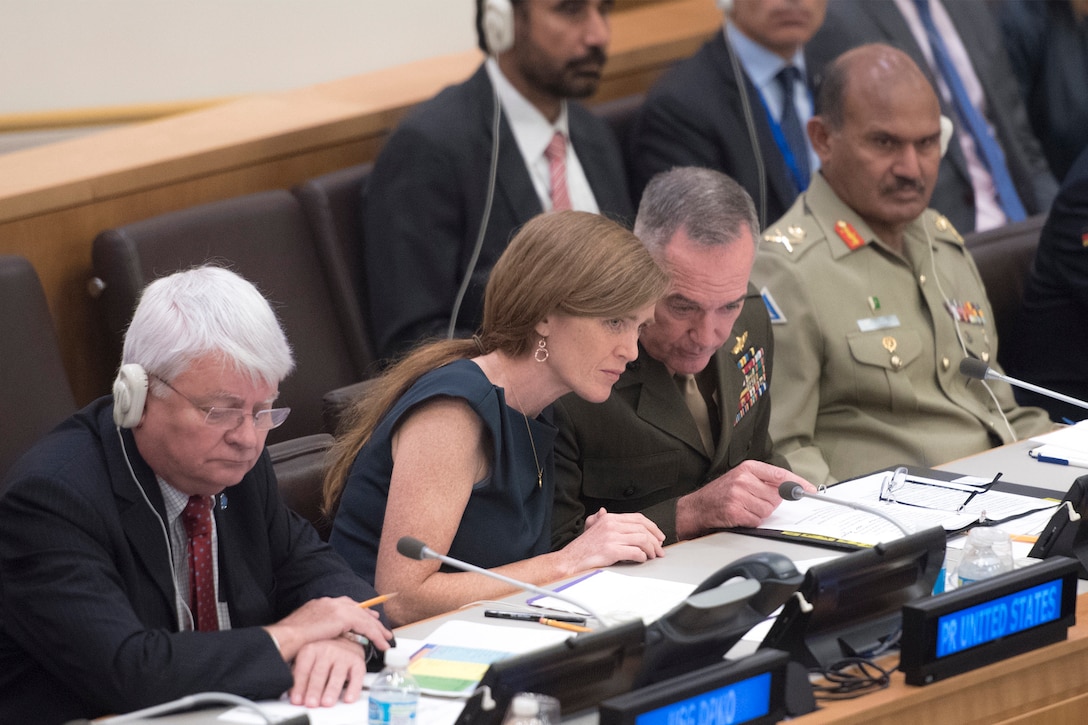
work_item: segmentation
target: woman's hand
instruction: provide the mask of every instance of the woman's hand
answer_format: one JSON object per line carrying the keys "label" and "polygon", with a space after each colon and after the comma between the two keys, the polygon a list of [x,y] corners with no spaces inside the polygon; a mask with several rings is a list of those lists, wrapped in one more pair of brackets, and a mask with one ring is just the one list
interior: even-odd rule
{"label": "woman's hand", "polygon": [[663,544],[665,536],[653,521],[640,513],[612,514],[601,508],[595,513],[587,517],[583,533],[561,550],[570,568],[570,574],[586,570],[610,565],[620,562],[641,562],[664,556]]}

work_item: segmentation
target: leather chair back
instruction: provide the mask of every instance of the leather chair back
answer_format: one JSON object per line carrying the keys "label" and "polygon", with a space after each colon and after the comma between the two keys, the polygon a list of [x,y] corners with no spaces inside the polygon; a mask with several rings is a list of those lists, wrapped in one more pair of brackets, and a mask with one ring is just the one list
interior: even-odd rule
{"label": "leather chair back", "polygon": [[342,303],[335,293],[336,284],[331,283],[307,219],[297,199],[285,189],[246,195],[172,212],[102,232],[94,241],[92,252],[95,273],[102,282],[99,300],[108,338],[119,361],[123,335],[143,287],[157,277],[204,263],[222,263],[254,283],[269,298],[283,325],[296,358],[296,369],[280,386],[280,403],[293,409],[285,424],[268,435],[270,443],[322,432],[322,397],[327,391],[364,379],[370,362],[358,351],[366,349],[362,330],[346,324],[338,308]]}
{"label": "leather chair back", "polygon": [[58,339],[48,308],[46,298],[35,270],[25,258],[18,256],[0,256],[0,481],[4,477],[11,465],[42,436],[76,410],[76,403],[62,362]]}
{"label": "leather chair back", "polygon": [[327,453],[334,440],[329,434],[316,434],[269,445],[268,449],[276,476],[281,496],[288,507],[308,520],[317,530],[322,539],[327,541],[331,530],[331,521],[322,512],[322,491],[324,475],[327,465]]}
{"label": "leather chair back", "polygon": [[1021,306],[1025,282],[1035,255],[1042,227],[1047,219],[1044,213],[1021,221],[983,232],[972,233],[965,236],[965,244],[977,266],[993,310],[998,338],[998,360],[1005,368],[1014,348],[1017,320]]}
{"label": "leather chair back", "polygon": [[361,359],[365,359],[370,370],[377,371],[376,354],[370,331],[370,316],[363,262],[363,229],[362,218],[363,200],[372,166],[371,162],[352,166],[312,178],[293,188],[292,192],[299,200],[308,218],[334,295],[340,300],[337,311],[343,316],[342,325],[362,330],[361,349],[356,353]]}

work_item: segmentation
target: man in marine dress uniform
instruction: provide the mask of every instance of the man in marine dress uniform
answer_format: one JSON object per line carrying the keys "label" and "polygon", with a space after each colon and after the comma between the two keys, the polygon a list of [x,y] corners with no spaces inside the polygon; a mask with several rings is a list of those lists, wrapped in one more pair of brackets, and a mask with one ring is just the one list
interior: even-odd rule
{"label": "man in marine dress uniform", "polygon": [[556,445],[556,503],[553,518],[553,546],[560,546],[581,532],[585,518],[603,509],[614,512],[641,512],[656,523],[670,541],[695,537],[723,527],[756,526],[782,502],[776,488],[794,475],[774,463],[767,428],[770,415],[769,389],[774,348],[767,313],[749,279],[758,227],[752,198],[734,181],[717,171],[688,167],[659,174],[647,185],[636,220],[635,232],[670,276],[670,289],[656,307],[654,323],[641,334],[639,358],[627,366],[605,404],[589,404],[569,394],[555,404],[556,423],[560,430]]}

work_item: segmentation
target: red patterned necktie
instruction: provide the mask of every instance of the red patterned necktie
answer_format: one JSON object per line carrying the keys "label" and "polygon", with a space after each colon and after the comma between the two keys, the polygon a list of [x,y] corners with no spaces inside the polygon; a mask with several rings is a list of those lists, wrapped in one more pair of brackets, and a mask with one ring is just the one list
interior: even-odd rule
{"label": "red patterned necktie", "polygon": [[572,209],[567,183],[566,158],[566,141],[564,135],[557,130],[545,151],[545,156],[549,163],[551,188],[552,208],[556,211]]}
{"label": "red patterned necktie", "polygon": [[195,620],[194,628],[199,631],[215,631],[219,630],[216,596],[212,561],[210,497],[198,496],[190,496],[189,501],[182,513],[182,520],[189,539],[190,603]]}

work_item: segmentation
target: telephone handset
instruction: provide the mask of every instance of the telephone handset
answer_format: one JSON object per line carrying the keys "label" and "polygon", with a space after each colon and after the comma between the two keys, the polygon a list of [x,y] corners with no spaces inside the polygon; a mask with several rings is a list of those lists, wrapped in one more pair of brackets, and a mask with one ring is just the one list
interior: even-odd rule
{"label": "telephone handset", "polygon": [[636,687],[656,682],[721,661],[726,653],[755,625],[784,603],[799,587],[803,578],[789,558],[773,552],[761,552],[743,557],[723,567],[706,579],[682,602],[647,627],[643,662]]}
{"label": "telephone handset", "polygon": [[741,577],[759,582],[760,586],[758,593],[748,604],[757,612],[765,617],[782,605],[797,589],[804,577],[799,573],[791,559],[777,552],[759,552],[742,557],[723,567],[703,581],[691,594],[697,594],[716,588],[731,579]]}

